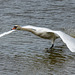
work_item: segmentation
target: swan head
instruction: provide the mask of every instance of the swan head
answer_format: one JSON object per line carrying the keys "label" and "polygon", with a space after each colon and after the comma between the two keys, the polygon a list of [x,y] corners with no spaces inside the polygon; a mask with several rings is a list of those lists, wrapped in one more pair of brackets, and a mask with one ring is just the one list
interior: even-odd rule
{"label": "swan head", "polygon": [[15,25],[12,29],[13,30],[21,30],[21,27],[19,25]]}

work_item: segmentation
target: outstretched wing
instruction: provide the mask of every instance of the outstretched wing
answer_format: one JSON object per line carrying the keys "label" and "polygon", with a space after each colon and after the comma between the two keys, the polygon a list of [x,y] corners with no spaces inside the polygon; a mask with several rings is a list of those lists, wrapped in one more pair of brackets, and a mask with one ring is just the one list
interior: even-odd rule
{"label": "outstretched wing", "polygon": [[75,52],[75,39],[72,37],[60,31],[51,31],[54,33],[58,35],[67,46],[72,52]]}

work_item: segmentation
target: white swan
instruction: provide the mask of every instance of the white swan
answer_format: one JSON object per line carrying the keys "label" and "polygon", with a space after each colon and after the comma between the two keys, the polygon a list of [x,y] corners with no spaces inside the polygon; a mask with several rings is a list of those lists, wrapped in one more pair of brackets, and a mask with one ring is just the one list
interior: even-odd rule
{"label": "white swan", "polygon": [[27,26],[21,27],[17,25],[15,25],[13,29],[12,27],[13,31],[14,29],[18,30],[22,30],[31,32],[36,35],[42,38],[51,40],[52,46],[50,47],[51,49],[54,45],[55,38],[56,39],[60,37],[62,40],[72,52],[75,52],[75,39],[68,35],[60,31],[55,31],[47,28],[39,27],[31,26]]}

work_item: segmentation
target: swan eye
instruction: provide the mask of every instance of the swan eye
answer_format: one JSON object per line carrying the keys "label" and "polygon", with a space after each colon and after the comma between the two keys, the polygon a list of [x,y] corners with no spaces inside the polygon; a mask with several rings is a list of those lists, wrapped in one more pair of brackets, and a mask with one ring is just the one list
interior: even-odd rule
{"label": "swan eye", "polygon": [[14,26],[15,30],[17,27],[18,26]]}

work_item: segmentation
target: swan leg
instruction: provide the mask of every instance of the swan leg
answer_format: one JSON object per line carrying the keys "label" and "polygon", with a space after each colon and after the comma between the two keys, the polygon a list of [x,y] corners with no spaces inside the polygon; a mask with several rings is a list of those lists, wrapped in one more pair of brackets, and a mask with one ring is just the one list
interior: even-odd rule
{"label": "swan leg", "polygon": [[54,36],[51,40],[51,44],[52,44],[50,48],[51,50],[54,46],[55,37],[54,39]]}
{"label": "swan leg", "polygon": [[54,44],[52,44],[50,48],[46,49],[46,52],[50,53],[54,51],[53,50]]}
{"label": "swan leg", "polygon": [[54,45],[53,43],[52,46],[50,48],[51,50],[54,46]]}

